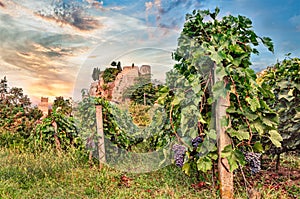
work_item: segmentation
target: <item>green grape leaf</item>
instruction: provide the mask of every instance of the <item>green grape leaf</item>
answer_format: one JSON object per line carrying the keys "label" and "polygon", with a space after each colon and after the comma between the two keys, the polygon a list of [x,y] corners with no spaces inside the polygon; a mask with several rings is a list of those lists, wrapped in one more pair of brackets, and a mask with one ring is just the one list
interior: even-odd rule
{"label": "green grape leaf", "polygon": [[216,75],[219,79],[223,79],[223,76],[224,78],[227,74],[225,69],[226,68],[221,65],[220,67],[219,64],[216,68]]}
{"label": "green grape leaf", "polygon": [[261,122],[258,121],[253,124],[253,125],[256,130],[261,137],[264,133],[264,130],[265,128]]}
{"label": "green grape leaf", "polygon": [[250,97],[246,97],[246,100],[250,106],[250,108],[254,113],[259,107],[260,109],[260,103],[258,98],[257,97],[251,98]]}
{"label": "green grape leaf", "polygon": [[262,144],[260,142],[256,142],[253,146],[253,150],[256,152],[263,153],[264,151]]}
{"label": "green grape leaf", "polygon": [[212,46],[210,46],[208,50],[208,53],[209,51],[211,53],[210,57],[217,65],[221,63],[223,60],[224,59],[226,58],[226,54],[222,51],[215,51],[214,47]]}
{"label": "green grape leaf", "polygon": [[268,49],[270,51],[273,53],[274,53],[274,46],[272,40],[268,37],[262,37],[264,38],[260,38],[262,42]]}
{"label": "green grape leaf", "polygon": [[213,164],[211,159],[206,156],[202,157],[200,157],[197,161],[197,168],[199,171],[206,172],[212,169],[212,164]]}
{"label": "green grape leaf", "polygon": [[207,123],[203,118],[202,114],[199,114],[198,119],[198,121],[202,123],[202,124],[206,124]]}
{"label": "green grape leaf", "polygon": [[185,162],[182,167],[182,172],[183,170],[185,174],[189,176],[190,176],[190,171],[191,167],[189,162]]}
{"label": "green grape leaf", "polygon": [[241,141],[243,140],[247,140],[251,137],[250,136],[249,132],[241,130],[237,131],[236,131],[232,129],[228,129],[227,131],[230,135],[231,137],[235,137],[239,140]]}
{"label": "green grape leaf", "polygon": [[263,117],[262,120],[264,124],[270,127],[274,127],[273,126],[277,124],[273,121],[272,120],[272,119],[265,117]]}
{"label": "green grape leaf", "polygon": [[207,136],[212,139],[215,140],[217,139],[217,135],[215,130],[214,129],[210,129],[207,133]]}
{"label": "green grape leaf", "polygon": [[177,94],[171,104],[174,106],[179,105],[184,99],[184,93],[180,93],[178,96]]}
{"label": "green grape leaf", "polygon": [[269,133],[270,137],[269,138],[276,147],[281,147],[281,141],[283,141],[283,139],[281,135],[279,134],[277,130],[270,130]]}
{"label": "green grape leaf", "polygon": [[225,147],[222,152],[221,155],[222,158],[226,158],[227,159],[230,166],[230,170],[231,172],[235,170],[239,167],[239,164],[244,165],[245,165],[246,162],[245,161],[244,156],[242,152],[236,149],[233,150],[231,145],[229,145]]}

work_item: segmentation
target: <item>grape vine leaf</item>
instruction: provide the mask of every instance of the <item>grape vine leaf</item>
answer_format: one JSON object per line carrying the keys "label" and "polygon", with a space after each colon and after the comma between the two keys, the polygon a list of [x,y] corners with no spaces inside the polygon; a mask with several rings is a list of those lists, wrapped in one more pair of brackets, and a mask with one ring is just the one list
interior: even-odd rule
{"label": "grape vine leaf", "polygon": [[250,106],[250,108],[254,113],[259,107],[260,109],[260,103],[258,98],[254,97],[255,98],[246,97],[246,100]]}
{"label": "grape vine leaf", "polygon": [[256,121],[253,125],[256,130],[261,137],[264,133],[264,128],[265,128],[261,123],[257,121],[257,123]]}
{"label": "grape vine leaf", "polygon": [[221,158],[225,158],[227,159],[230,166],[230,170],[231,172],[235,170],[239,167],[239,164],[244,165],[246,164],[243,153],[237,149],[235,149],[233,150],[231,145],[227,145],[223,150],[221,154]]}
{"label": "grape vine leaf", "polygon": [[262,144],[260,142],[256,142],[253,146],[254,151],[257,152],[262,153],[264,150]]}
{"label": "grape vine leaf", "polygon": [[221,63],[226,57],[225,53],[221,51],[215,51],[215,48],[212,46],[211,45],[207,51],[211,53],[210,57],[217,65]]}
{"label": "grape vine leaf", "polygon": [[212,169],[212,163],[211,159],[206,156],[202,157],[197,160],[197,169],[203,172],[206,172]]}
{"label": "grape vine leaf", "polygon": [[274,53],[274,46],[272,40],[268,37],[262,37],[261,40],[262,42],[268,49],[269,50],[273,53]]}
{"label": "grape vine leaf", "polygon": [[222,78],[225,77],[227,74],[225,68],[222,66],[217,66],[216,71],[216,76],[220,78],[220,79],[224,79]]}
{"label": "grape vine leaf", "polygon": [[281,147],[281,141],[283,141],[283,139],[280,134],[279,134],[277,130],[270,130],[269,133],[270,137],[269,137],[273,144],[277,147]]}
{"label": "grape vine leaf", "polygon": [[190,176],[190,167],[191,167],[189,162],[185,162],[183,166],[182,167],[182,172],[183,170],[185,174],[189,176]]}
{"label": "grape vine leaf", "polygon": [[245,131],[241,130],[237,131],[233,129],[228,129],[227,131],[230,135],[231,137],[235,137],[239,140],[241,141],[242,140],[248,140],[250,137],[250,135],[248,131]]}

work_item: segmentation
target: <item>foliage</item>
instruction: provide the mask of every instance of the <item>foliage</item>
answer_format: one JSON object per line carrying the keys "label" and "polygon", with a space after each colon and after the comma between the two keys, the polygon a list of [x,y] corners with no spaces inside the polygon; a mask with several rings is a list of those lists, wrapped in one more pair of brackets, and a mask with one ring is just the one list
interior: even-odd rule
{"label": "foliage", "polygon": [[[107,139],[120,148],[127,150],[130,150],[131,147],[142,141],[142,139],[139,139],[137,133],[138,132],[137,127],[133,122],[128,112],[122,111],[105,99],[89,97],[84,99],[79,104],[76,111],[75,115],[78,122],[78,126],[80,131],[82,135],[85,135],[86,139],[90,136],[96,135],[96,118],[95,105],[101,105],[103,114],[103,125],[105,137]],[[131,132],[131,134],[125,133],[127,132]]]}
{"label": "foliage", "polygon": [[33,131],[32,131],[29,139],[31,148],[36,151],[41,151],[50,149],[55,147],[57,151],[67,150],[74,147],[81,149],[82,141],[78,134],[78,133],[73,116],[66,115],[62,110],[58,109],[53,109],[51,113],[47,117],[43,119],[38,123]]}
{"label": "foliage", "polygon": [[25,147],[27,139],[29,137],[30,133],[34,127],[36,121],[42,116],[42,112],[36,107],[31,107],[31,103],[27,95],[23,95],[23,89],[14,87],[10,88],[8,86],[6,76],[1,82],[0,86],[1,90],[0,95],[0,128],[1,144],[8,147],[14,145],[12,146],[20,145],[20,147]]}
{"label": "foliage", "polygon": [[56,99],[54,101],[52,108],[53,109],[62,113],[66,115],[71,115],[72,111],[72,104],[71,99],[64,99],[64,97],[60,96],[61,97],[56,97]]}
{"label": "foliage", "polygon": [[[259,54],[256,48],[260,41],[273,53],[273,45],[270,38],[257,36],[252,29],[252,21],[244,16],[235,17],[231,15],[218,19],[219,10],[217,7],[213,13],[208,10],[196,11],[186,16],[186,22],[178,41],[178,48],[173,54],[173,58],[178,62],[167,76],[167,86],[161,90],[163,91],[158,101],[165,105],[165,109],[169,111],[174,128],[174,132],[182,138],[177,141],[190,146],[183,170],[188,171],[188,165],[196,161],[199,170],[206,171],[212,169],[212,161],[216,159],[215,151],[216,135],[212,125],[214,121],[212,105],[219,97],[225,97],[230,94],[230,105],[227,109],[229,119],[224,118],[221,124],[227,127],[227,132],[231,138],[233,145],[226,147],[221,156],[229,160],[231,170],[235,170],[239,165],[245,163],[242,150],[261,151],[260,139],[268,137],[276,146],[280,146],[281,137],[276,130],[278,119],[277,115],[264,101],[273,100],[274,96],[272,92],[267,90],[267,84],[257,85],[255,72],[250,68],[250,54]],[[198,136],[204,136],[204,141],[197,147],[196,154],[189,140]],[[215,72],[216,78],[212,79]]]}
{"label": "foliage", "polygon": [[136,78],[135,80],[135,84],[134,84],[126,89],[123,94],[123,98],[128,98],[133,102],[137,104],[149,105],[153,105],[156,100],[157,100],[158,96],[158,92],[162,86],[163,85],[156,85],[151,82],[151,77],[148,75],[143,75],[141,76]]}
{"label": "foliage", "polygon": [[93,71],[92,75],[92,79],[95,81],[99,80],[99,76],[101,72],[100,68],[96,67],[98,68],[94,68]]}
{"label": "foliage", "polygon": [[76,125],[81,137],[82,137],[85,142],[88,142],[88,138],[89,140],[91,136],[96,133],[96,118],[95,103],[95,99],[92,97],[86,97],[80,102],[78,104],[75,108],[74,111],[74,116],[76,119]]}
{"label": "foliage", "polygon": [[3,100],[5,95],[7,92],[8,87],[7,82],[6,76],[5,75],[3,79],[1,79],[0,84],[0,91],[1,97],[0,95],[1,98],[1,102]]}
{"label": "foliage", "polygon": [[268,103],[273,110],[279,113],[279,123],[278,130],[282,137],[283,138],[282,145],[280,148],[271,147],[271,152],[278,154],[289,151],[300,151],[300,85],[300,58],[288,58],[276,64],[272,67],[268,67],[267,69],[260,73],[258,81],[261,84],[265,83],[265,84],[269,85],[269,89],[273,91],[275,95],[275,101],[268,101]]}
{"label": "foliage", "polygon": [[151,106],[142,105],[140,104],[130,103],[129,110],[129,112],[133,120],[133,123],[137,125],[138,126],[146,126],[150,124],[151,122],[151,116],[149,112],[151,107]]}
{"label": "foliage", "polygon": [[120,71],[122,71],[121,63],[119,60],[118,64],[116,61],[113,61],[111,64],[111,66],[117,66],[117,69]]}
{"label": "foliage", "polygon": [[115,68],[107,68],[103,71],[102,76],[102,77],[104,81],[104,83],[113,82],[120,71],[121,70],[119,70]]}
{"label": "foliage", "polygon": [[[139,148],[145,152],[162,148],[166,146],[170,143],[174,136],[172,133],[170,125],[165,115],[164,108],[158,107],[150,111],[153,112],[153,116],[149,125],[143,128],[139,128],[134,122],[129,112],[121,109],[116,105],[104,99],[89,97],[80,102],[75,112],[75,117],[78,123],[79,131],[84,138],[85,141],[94,140],[93,144],[97,142],[96,135],[96,120],[95,105],[101,105],[103,113],[103,124],[105,137],[108,150],[111,150],[115,147],[124,151],[131,151],[139,145],[143,144],[143,149]],[[107,154],[112,154],[116,152],[109,151]],[[107,157],[108,159],[113,157]]]}

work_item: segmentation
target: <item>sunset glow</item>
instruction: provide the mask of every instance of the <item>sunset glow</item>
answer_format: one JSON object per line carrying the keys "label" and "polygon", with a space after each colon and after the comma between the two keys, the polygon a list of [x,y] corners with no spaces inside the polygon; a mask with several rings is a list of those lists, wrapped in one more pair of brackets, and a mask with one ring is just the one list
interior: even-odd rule
{"label": "sunset glow", "polygon": [[253,68],[257,71],[275,63],[277,59],[283,59],[285,54],[291,52],[293,56],[300,56],[299,48],[300,38],[299,32],[300,22],[300,2],[295,0],[285,1],[263,1],[233,0],[228,1],[192,0],[173,0],[169,1],[159,0],[134,1],[130,0],[122,1],[76,0],[33,0],[0,0],[0,78],[7,77],[10,86],[22,87],[36,105],[42,96],[52,99],[56,96],[73,97],[75,84],[78,92],[78,84],[85,86],[91,82],[90,72],[92,67],[105,67],[110,65],[110,61],[116,59],[121,60],[123,65],[129,65],[133,62],[140,64],[152,64],[154,76],[158,79],[163,78],[161,74],[165,72],[174,64],[171,59],[171,52],[176,49],[177,43],[176,39],[179,35],[185,20],[185,15],[195,9],[213,9],[217,6],[221,8],[221,15],[230,14],[239,14],[248,16],[252,19],[254,28],[258,33],[272,38],[275,45],[275,55],[264,50],[260,51],[264,58],[256,57],[252,58]]}

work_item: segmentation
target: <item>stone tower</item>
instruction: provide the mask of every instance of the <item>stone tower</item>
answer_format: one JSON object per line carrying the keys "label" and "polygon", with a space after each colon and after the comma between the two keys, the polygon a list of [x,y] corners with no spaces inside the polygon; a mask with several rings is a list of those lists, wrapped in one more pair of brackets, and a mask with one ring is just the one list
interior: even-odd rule
{"label": "stone tower", "polygon": [[149,65],[142,65],[140,68],[139,73],[140,71],[140,75],[151,75],[151,66]]}
{"label": "stone tower", "polygon": [[41,101],[38,106],[38,109],[42,111],[43,115],[42,118],[46,117],[48,114],[49,109],[48,108],[49,103],[48,102],[48,98],[44,97],[41,97]]}

